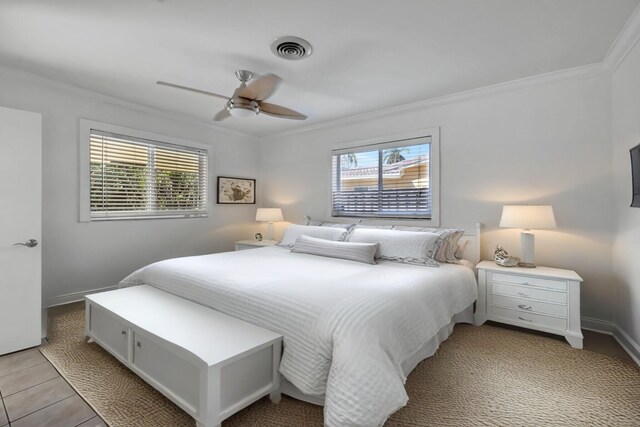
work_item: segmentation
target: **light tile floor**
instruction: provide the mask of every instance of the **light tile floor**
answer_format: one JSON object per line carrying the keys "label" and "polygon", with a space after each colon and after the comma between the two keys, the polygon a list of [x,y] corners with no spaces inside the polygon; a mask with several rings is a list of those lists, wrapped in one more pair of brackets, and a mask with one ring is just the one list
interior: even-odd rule
{"label": "light tile floor", "polygon": [[[37,349],[33,348],[0,357],[0,427],[106,427],[106,425],[89,406],[67,383]],[[634,363],[630,357],[611,336],[590,331],[583,331],[585,349],[613,356]],[[511,327],[491,322],[493,326]],[[557,339],[564,339],[552,335],[542,334]],[[514,328],[531,333],[537,332]],[[55,313],[65,308],[56,308]]]}
{"label": "light tile floor", "polygon": [[25,427],[74,427],[78,426],[89,427],[107,426],[87,404],[69,385],[58,373],[50,363],[35,347],[34,348],[0,357],[0,426]]}

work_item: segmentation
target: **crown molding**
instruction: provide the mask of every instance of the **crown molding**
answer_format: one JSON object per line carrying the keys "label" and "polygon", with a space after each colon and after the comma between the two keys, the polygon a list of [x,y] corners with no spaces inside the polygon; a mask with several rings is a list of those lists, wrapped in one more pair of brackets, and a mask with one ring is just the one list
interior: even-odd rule
{"label": "crown molding", "polygon": [[295,135],[331,128],[346,126],[364,121],[373,120],[385,116],[395,115],[417,110],[430,108],[437,106],[505,93],[564,81],[591,77],[606,74],[606,70],[602,63],[596,63],[532,76],[482,87],[410,103],[399,105],[365,113],[323,122],[295,129],[264,135],[263,138],[280,137]]}
{"label": "crown molding", "polygon": [[602,61],[603,66],[611,73],[615,71],[640,39],[640,3],[634,10],[622,29],[614,41],[612,45]]}
{"label": "crown molding", "polygon": [[211,122],[197,119],[190,116],[161,109],[138,103],[80,87],[50,79],[34,73],[23,71],[0,65],[0,75],[19,80],[32,84],[36,84],[51,88],[65,92],[70,92],[77,95],[94,99],[105,103],[111,105],[146,114],[158,116],[180,122],[189,125],[195,125],[207,127],[224,134],[246,138],[256,141],[259,138],[254,135],[234,130],[221,127]]}

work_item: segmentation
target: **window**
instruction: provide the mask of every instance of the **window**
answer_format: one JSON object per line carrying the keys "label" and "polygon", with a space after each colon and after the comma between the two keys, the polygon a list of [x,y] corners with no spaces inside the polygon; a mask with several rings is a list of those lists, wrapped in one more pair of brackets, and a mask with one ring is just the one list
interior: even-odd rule
{"label": "window", "polygon": [[81,209],[81,219],[88,220],[207,216],[207,171],[208,153],[206,149],[180,145],[115,133],[91,127],[88,130],[88,155],[84,159],[89,162],[88,175],[88,200],[84,199],[89,209]]}
{"label": "window", "polygon": [[437,164],[437,132],[423,132],[418,135],[408,136],[390,141],[370,143],[348,148],[334,150],[332,158],[332,216],[410,218],[430,219],[433,223],[437,221],[437,206],[433,206],[437,200],[437,174],[433,172]]}

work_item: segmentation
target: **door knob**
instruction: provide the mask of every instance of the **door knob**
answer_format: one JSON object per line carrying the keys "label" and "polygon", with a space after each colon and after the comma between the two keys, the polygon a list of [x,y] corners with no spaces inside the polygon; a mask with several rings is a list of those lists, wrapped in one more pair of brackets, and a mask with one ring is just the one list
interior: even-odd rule
{"label": "door knob", "polygon": [[35,239],[30,239],[23,243],[17,243],[13,244],[13,246],[22,245],[31,248],[35,247],[38,245],[38,241]]}

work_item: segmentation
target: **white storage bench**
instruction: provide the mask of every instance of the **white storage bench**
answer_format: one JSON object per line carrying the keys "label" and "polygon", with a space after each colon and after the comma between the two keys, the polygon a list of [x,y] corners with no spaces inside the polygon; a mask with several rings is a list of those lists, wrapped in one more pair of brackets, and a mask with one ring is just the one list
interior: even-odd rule
{"label": "white storage bench", "polygon": [[86,334],[134,372],[192,416],[199,426],[214,427],[233,414],[268,394],[276,404],[280,399],[280,376],[278,370],[281,354],[282,336],[262,328],[149,286],[143,285],[90,295],[86,297]]}

